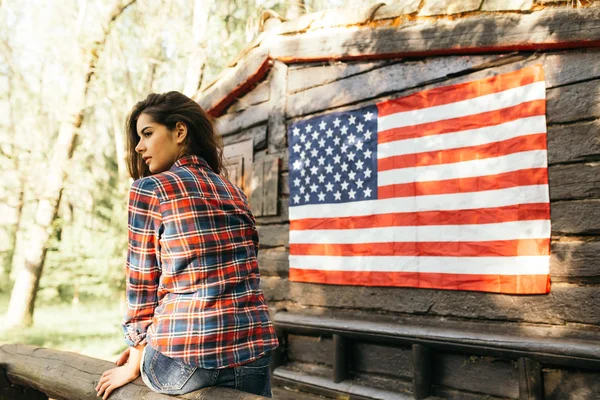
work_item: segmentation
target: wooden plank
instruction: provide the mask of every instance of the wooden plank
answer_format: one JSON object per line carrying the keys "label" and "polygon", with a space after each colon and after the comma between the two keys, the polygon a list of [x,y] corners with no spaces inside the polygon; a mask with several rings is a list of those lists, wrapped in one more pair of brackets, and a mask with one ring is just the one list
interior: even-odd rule
{"label": "wooden plank", "polygon": [[239,142],[247,140],[252,139],[253,143],[254,150],[258,151],[266,148],[267,144],[267,125],[260,125],[258,126],[244,130],[238,133],[234,134],[227,135],[223,137],[223,143],[225,146]]}
{"label": "wooden plank", "polygon": [[553,235],[596,235],[600,234],[600,200],[592,200],[562,201],[551,204],[551,217],[552,225],[551,227]]}
{"label": "wooden plank", "polygon": [[357,30],[339,29],[330,29],[308,35],[280,36],[279,40],[271,42],[270,55],[282,61],[300,61],[334,59],[366,59],[370,57],[405,57],[450,54],[464,54],[476,52],[495,52],[521,50],[535,50],[578,47],[596,47],[600,38],[600,8],[591,7],[582,9],[552,8],[520,15],[491,13],[445,21],[441,24],[434,20],[414,25],[394,26],[386,26],[376,29],[369,26]]}
{"label": "wooden plank", "polygon": [[258,255],[259,268],[261,275],[268,276],[278,276],[287,278],[289,271],[289,254],[283,246],[278,248],[274,248],[260,249]]}
{"label": "wooden plank", "polygon": [[600,118],[598,120],[565,125],[552,125],[548,126],[548,161],[550,165],[558,163],[584,161],[598,161],[600,158],[600,135],[597,134],[600,132]]}
{"label": "wooden plank", "polygon": [[443,353],[439,353],[434,356],[433,364],[435,369],[432,383],[451,388],[506,398],[519,398],[519,378],[517,370],[510,361],[498,359],[487,356],[481,356]]}
{"label": "wooden plank", "polygon": [[305,307],[349,308],[359,310],[376,310],[383,312],[427,315],[431,317],[452,317],[478,319],[484,318],[499,321],[515,321],[551,324],[563,324],[567,322],[575,322],[593,325],[600,325],[600,292],[597,287],[560,283],[553,284],[550,294],[534,296],[518,296],[476,292],[407,288],[343,286],[289,282],[289,299]]}
{"label": "wooden plank", "polygon": [[600,79],[593,80],[561,87],[554,88],[547,91],[547,124],[571,122],[600,117],[600,103],[597,98],[600,98]]}
{"label": "wooden plank", "polygon": [[417,13],[421,3],[421,0],[407,0],[405,1],[397,2],[387,5],[385,5],[377,10],[372,19],[376,20],[394,18],[406,14],[413,14]]}
{"label": "wooden plank", "polygon": [[433,352],[428,347],[418,344],[412,344],[413,358],[413,391],[416,399],[424,399],[429,397],[431,391],[432,373],[432,362]]}
{"label": "wooden plank", "polygon": [[264,183],[263,179],[264,175],[264,160],[257,160],[253,163],[250,183],[250,191],[251,195],[249,200],[252,212],[255,217],[259,217],[263,215],[263,189]]}
{"label": "wooden plank", "polygon": [[557,241],[553,241],[551,247],[550,274],[553,282],[594,282],[598,283],[600,280],[600,241],[595,241],[570,240],[564,237],[564,240]]}
{"label": "wooden plank", "polygon": [[317,20],[311,24],[311,29],[328,28],[339,26],[361,25],[370,21],[375,13],[381,6],[385,5],[383,2],[378,4],[375,4],[368,7],[350,7],[343,9],[331,9],[324,12],[323,17]]}
{"label": "wooden plank", "polygon": [[226,114],[216,120],[216,126],[217,130],[222,136],[226,136],[264,123],[268,120],[270,108],[271,107],[270,102],[266,102],[253,106],[249,107],[245,110],[238,113]]}
{"label": "wooden plank", "polygon": [[594,198],[600,198],[600,162],[595,163],[577,164],[551,166],[549,169],[549,182],[550,198],[552,201],[563,200],[576,200]]}
{"label": "wooden plank", "polygon": [[265,47],[259,47],[250,51],[243,60],[242,60],[233,67],[226,69],[211,86],[207,87],[194,98],[210,115],[215,116],[222,114],[227,107],[231,104],[233,100],[244,94],[258,82],[260,82],[268,73],[272,64],[268,51]]}
{"label": "wooden plank", "polygon": [[376,69],[391,63],[392,61],[384,60],[369,62],[332,62],[328,64],[305,68],[290,68],[288,72],[288,93],[291,94],[317,86],[319,86],[362,73]]}
{"label": "wooden plank", "polygon": [[541,364],[534,360],[527,358],[520,358],[518,361],[519,385],[519,400],[543,400],[544,396],[543,390],[542,371]]}
{"label": "wooden plank", "polygon": [[287,66],[279,61],[275,61],[272,72],[270,76],[271,84],[270,104],[271,106],[268,123],[268,146],[269,152],[274,153],[285,150],[287,146],[286,125],[286,119],[285,114],[287,99]]}
{"label": "wooden plank", "polygon": [[382,344],[366,343],[358,341],[354,341],[351,353],[353,354],[352,369],[353,373],[382,374],[401,379],[408,380],[412,379],[413,373],[413,350],[409,347],[401,347]]}
{"label": "wooden plank", "polygon": [[254,156],[253,145],[253,139],[249,139],[244,141],[231,144],[224,147],[223,152],[224,158],[226,159],[238,160],[241,156],[242,160],[242,172],[241,185],[238,184],[243,190],[247,196],[251,196],[250,187],[250,181]]}
{"label": "wooden plank", "polygon": [[278,215],[278,208],[279,199],[278,195],[279,181],[279,164],[280,160],[279,157],[269,157],[263,160],[263,181],[262,200],[263,198],[262,216],[274,216]]}
{"label": "wooden plank", "polygon": [[277,198],[278,207],[278,211],[277,215],[269,216],[262,216],[257,219],[257,223],[265,225],[274,224],[281,224],[289,222],[289,197],[287,196]]}
{"label": "wooden plank", "polygon": [[253,105],[259,104],[268,101],[270,96],[270,84],[269,80],[265,80],[252,89],[246,94],[242,97],[235,100],[231,106],[227,109],[227,113],[233,113],[238,112],[244,110]]}
{"label": "wooden plank", "polygon": [[600,392],[600,379],[598,379],[598,372],[589,370],[561,370],[545,368],[543,371],[544,391],[544,396],[545,400],[569,400],[594,399]]}
{"label": "wooden plank", "polygon": [[302,335],[288,334],[287,351],[287,356],[290,361],[299,361],[301,362],[325,365],[331,367],[333,366],[334,353],[333,348],[333,341],[331,337],[315,336],[306,336]]}
{"label": "wooden plank", "polygon": [[591,49],[586,49],[563,51],[555,53],[547,53],[540,60],[544,67],[545,80],[547,88],[551,88],[600,77],[600,49]]}
{"label": "wooden plank", "polygon": [[292,118],[365,100],[372,99],[387,93],[396,92],[442,79],[450,75],[475,68],[479,65],[497,58],[497,56],[450,56],[418,61],[395,64],[351,77],[325,85],[312,88],[289,96],[287,108],[287,117]]}

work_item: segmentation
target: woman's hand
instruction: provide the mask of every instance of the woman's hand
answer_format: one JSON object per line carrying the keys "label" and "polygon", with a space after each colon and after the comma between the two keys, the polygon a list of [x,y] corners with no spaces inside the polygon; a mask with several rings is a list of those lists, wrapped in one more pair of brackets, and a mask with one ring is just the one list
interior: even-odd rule
{"label": "woman's hand", "polygon": [[114,390],[136,379],[139,375],[139,369],[132,368],[128,365],[124,365],[104,372],[100,379],[96,389],[98,397],[102,396],[103,400],[106,400]]}
{"label": "woman's hand", "polygon": [[98,397],[103,396],[103,400],[106,400],[114,390],[136,379],[140,374],[140,364],[144,348],[146,344],[145,343],[132,347],[128,347],[119,357],[115,363],[118,367],[104,372],[101,377],[98,384],[95,389]]}

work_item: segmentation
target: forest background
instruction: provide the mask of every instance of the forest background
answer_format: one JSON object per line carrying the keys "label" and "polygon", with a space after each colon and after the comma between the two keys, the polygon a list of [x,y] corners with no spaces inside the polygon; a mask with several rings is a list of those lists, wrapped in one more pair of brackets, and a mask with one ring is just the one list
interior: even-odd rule
{"label": "forest background", "polygon": [[127,243],[127,192],[132,181],[125,169],[124,125],[127,114],[133,105],[149,93],[177,90],[191,96],[213,81],[232,59],[261,31],[261,15],[270,10],[287,19],[295,19],[303,13],[333,8],[366,6],[377,1],[346,0],[0,0],[0,342],[20,342],[78,352],[97,357],[110,359],[125,347],[120,327],[124,303],[124,266]]}

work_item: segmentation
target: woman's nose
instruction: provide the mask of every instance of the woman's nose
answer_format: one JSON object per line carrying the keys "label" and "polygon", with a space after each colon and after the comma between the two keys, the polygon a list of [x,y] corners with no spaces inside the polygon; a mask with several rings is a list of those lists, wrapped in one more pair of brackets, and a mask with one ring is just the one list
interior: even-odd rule
{"label": "woman's nose", "polygon": [[138,153],[141,153],[143,149],[142,143],[141,139],[140,142],[136,145],[134,150]]}

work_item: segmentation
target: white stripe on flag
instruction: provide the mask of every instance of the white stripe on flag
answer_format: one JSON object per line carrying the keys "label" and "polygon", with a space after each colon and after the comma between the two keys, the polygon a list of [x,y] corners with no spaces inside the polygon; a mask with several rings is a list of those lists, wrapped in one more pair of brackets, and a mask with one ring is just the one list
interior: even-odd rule
{"label": "white stripe on flag", "polygon": [[547,166],[547,150],[533,150],[497,157],[446,164],[424,166],[396,169],[378,172],[378,186],[382,186],[416,182],[424,182],[491,175],[531,168],[541,168]]}
{"label": "white stripe on flag", "polygon": [[290,268],[318,270],[380,272],[411,272],[434,273],[469,274],[529,275],[540,274],[549,274],[549,256],[486,257],[438,257],[404,256],[299,256],[289,255]]}
{"label": "white stripe on flag", "polygon": [[378,159],[394,156],[459,148],[487,144],[513,138],[524,135],[546,133],[546,121],[545,116],[535,116],[520,119],[497,125],[475,129],[462,131],[401,140],[379,144],[377,148],[377,155]]}
{"label": "white stripe on flag", "polygon": [[545,99],[545,81],[531,83],[531,84],[510,89],[504,91],[481,96],[470,99],[447,104],[392,114],[378,118],[378,129],[380,132],[391,129],[456,118],[497,110],[517,105],[529,101]]}
{"label": "white stripe on flag", "polygon": [[289,207],[289,219],[294,220],[316,218],[355,217],[368,215],[407,212],[472,209],[500,207],[518,204],[541,203],[549,203],[548,185],[540,185],[522,186],[504,189],[474,192],[433,195],[385,199],[381,200],[361,201],[347,203],[306,205]]}
{"label": "white stripe on flag", "polygon": [[350,244],[373,243],[416,242],[476,242],[506,240],[550,238],[550,220],[531,220],[529,221],[517,221],[483,224],[448,225],[430,226],[406,226],[380,227],[357,229],[290,230],[290,244]]}

